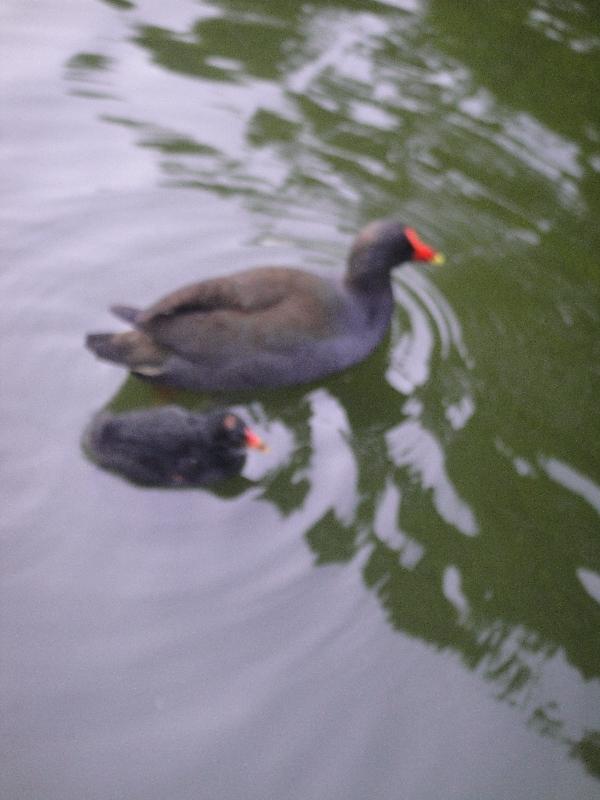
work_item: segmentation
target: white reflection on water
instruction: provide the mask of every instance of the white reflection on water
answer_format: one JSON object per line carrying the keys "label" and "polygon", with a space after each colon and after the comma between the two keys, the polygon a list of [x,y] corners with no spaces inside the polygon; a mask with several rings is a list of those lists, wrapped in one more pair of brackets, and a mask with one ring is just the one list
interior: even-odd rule
{"label": "white reflection on water", "polygon": [[459,385],[446,391],[444,415],[451,428],[456,431],[464,427],[475,412],[475,403],[472,393],[466,390],[467,374],[473,363],[464,343],[460,323],[450,304],[422,272],[409,265],[399,273],[394,283],[394,292],[397,303],[408,319],[393,345],[386,377],[389,383],[402,394],[410,395],[402,410],[411,417],[387,432],[386,439],[390,459],[399,467],[409,467],[411,474],[418,478],[423,489],[433,491],[433,503],[439,515],[465,535],[472,536],[480,531],[472,510],[458,495],[446,471],[444,446],[433,432],[427,429],[419,419],[432,403],[421,394],[413,394],[418,389],[426,385],[432,372],[432,359],[441,359],[441,366],[436,364],[436,382],[440,382],[445,362],[459,367],[454,371],[452,382]]}
{"label": "white reflection on water", "polygon": [[379,0],[380,3],[396,8],[409,13],[416,13],[422,11],[422,3],[418,0]]}
{"label": "white reflection on water", "polygon": [[462,589],[462,577],[459,568],[454,565],[448,565],[443,572],[442,583],[442,587],[444,595],[449,602],[454,606],[458,613],[461,622],[467,619],[469,611],[469,603]]}
{"label": "white reflection on water", "polygon": [[[345,524],[351,524],[354,518],[358,500],[357,482],[358,478],[358,469],[354,455],[348,441],[351,431],[347,416],[341,404],[326,389],[317,389],[307,397],[311,408],[310,424],[311,434],[311,458],[306,474],[310,481],[311,489],[300,514],[310,514],[309,524],[313,524],[331,508],[339,521]],[[295,480],[303,479],[303,473],[295,475]]]}
{"label": "white reflection on water", "polygon": [[584,568],[579,568],[576,572],[578,579],[590,597],[600,605],[600,574]]}
{"label": "white reflection on water", "polygon": [[538,473],[536,470],[528,460],[521,456],[516,455],[510,447],[503,442],[500,438],[496,438],[495,443],[496,449],[504,456],[512,461],[512,464],[516,472],[522,477],[537,477]]}
{"label": "white reflection on water", "polygon": [[591,730],[597,728],[597,707],[595,703],[583,703],[574,689],[572,710],[577,713],[564,714],[565,710],[556,699],[563,695],[565,686],[577,686],[580,679],[577,670],[567,661],[563,650],[552,643],[545,642],[534,633],[519,625],[511,627],[498,620],[490,626],[481,629],[477,635],[479,641],[487,643],[485,653],[477,668],[484,677],[493,678],[498,687],[498,698],[506,700],[528,714],[528,725],[542,735],[571,745],[580,739],[586,729]]}
{"label": "white reflection on water", "polygon": [[557,459],[540,457],[538,460],[541,467],[545,470],[549,477],[567,489],[578,495],[588,502],[595,510],[600,515],[600,488],[595,482],[572,467]]}
{"label": "white reflection on water", "polygon": [[402,495],[400,489],[388,479],[385,489],[378,503],[373,524],[373,530],[378,539],[382,541],[399,554],[399,563],[406,569],[415,569],[425,553],[425,548],[417,541],[411,537],[399,527],[399,514]]}
{"label": "white reflection on water", "polygon": [[386,373],[386,378],[389,383],[400,392],[404,394],[410,394],[415,388],[424,384],[429,377],[431,356],[434,342],[434,337],[425,312],[411,296],[408,290],[401,287],[395,289],[396,299],[409,316],[410,320],[410,327],[403,333],[395,344],[390,357],[390,365]]}
{"label": "white reflection on water", "polygon": [[424,490],[431,489],[433,493],[433,503],[440,516],[449,524],[454,526],[462,533],[468,536],[473,536],[479,532],[478,525],[472,510],[458,495],[451,482],[445,468],[445,456],[441,445],[432,433],[424,428],[418,420],[408,419],[386,433],[386,440],[390,457],[398,467],[408,467],[412,476],[416,477]]}
{"label": "white reflection on water", "polygon": [[564,3],[550,2],[542,0],[539,6],[530,10],[526,21],[533,29],[542,33],[549,39],[569,46],[575,52],[584,54],[600,47],[600,39],[592,35],[581,36],[579,31],[587,29],[587,20],[576,18],[585,16],[588,12],[584,4],[578,3]]}
{"label": "white reflection on water", "polygon": [[445,413],[446,417],[450,423],[454,430],[461,430],[472,416],[475,410],[475,405],[474,398],[470,395],[464,395],[459,401],[447,407]]}
{"label": "white reflection on water", "polygon": [[498,136],[498,142],[502,144],[508,152],[513,152],[528,165],[552,181],[558,181],[565,175],[575,179],[581,178],[582,171],[578,161],[580,154],[580,148],[576,143],[567,140],[544,126],[528,114],[521,113],[505,120],[504,125],[504,135]]}
{"label": "white reflection on water", "polygon": [[[455,313],[442,294],[422,272],[408,264],[395,276],[394,293],[396,301],[409,318],[409,324],[395,343],[391,355],[391,363],[386,375],[388,382],[402,393],[409,394],[417,387],[426,383],[431,371],[431,362],[437,340],[441,357],[447,359],[456,352],[465,367],[471,368],[473,364],[463,340],[460,323]],[[472,408],[465,421],[473,414]]]}
{"label": "white reflection on water", "polygon": [[385,35],[387,28],[385,22],[371,14],[362,13],[349,15],[329,14],[310,16],[309,33],[312,52],[320,51],[318,55],[306,61],[305,65],[287,75],[286,86],[294,94],[306,94],[311,85],[323,77],[329,70],[347,72],[349,68],[351,77],[360,76],[362,80],[367,78],[373,67],[371,61],[364,56],[365,44],[370,38]]}

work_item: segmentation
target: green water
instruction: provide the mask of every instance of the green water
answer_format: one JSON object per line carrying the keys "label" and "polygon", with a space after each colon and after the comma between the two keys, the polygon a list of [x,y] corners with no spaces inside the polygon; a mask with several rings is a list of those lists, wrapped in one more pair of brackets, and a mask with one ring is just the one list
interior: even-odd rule
{"label": "green water", "polygon": [[[2,296],[3,552],[1,613],[2,795],[12,799],[153,798],[496,800],[596,798],[600,779],[600,279],[600,13],[595,0],[333,2],[50,0],[37,7],[10,0],[2,14]],[[289,264],[332,274],[342,270],[352,236],[370,218],[399,214],[447,257],[446,266],[406,266],[395,277],[397,307],[390,335],[369,361],[320,384],[248,396],[175,395],[175,401],[196,408],[229,404],[270,443],[270,453],[250,455],[243,476],[208,491],[141,490],[97,469],[80,451],[80,433],[98,407],[139,408],[158,402],[156,392],[84,350],[84,333],[118,327],[106,310],[113,301],[145,305],[180,284],[261,264]]]}

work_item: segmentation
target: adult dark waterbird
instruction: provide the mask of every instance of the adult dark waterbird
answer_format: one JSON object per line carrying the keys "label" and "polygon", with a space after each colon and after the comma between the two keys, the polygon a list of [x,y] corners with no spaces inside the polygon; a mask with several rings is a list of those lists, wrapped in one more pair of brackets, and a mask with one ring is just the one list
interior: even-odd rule
{"label": "adult dark waterbird", "polygon": [[113,312],[136,328],[123,333],[88,334],[86,344],[99,357],[123,365],[133,373],[155,383],[196,390],[240,390],[305,383],[342,370],[366,358],[382,340],[389,325],[393,308],[391,269],[409,260],[443,263],[443,256],[421,241],[416,232],[395,219],[375,220],[360,231],[351,248],[345,277],[332,279],[294,268],[262,267],[188,285],[169,294],[145,310],[124,306],[113,306]]}
{"label": "adult dark waterbird", "polygon": [[239,474],[245,463],[247,447],[266,450],[264,443],[237,415],[227,411],[215,411],[204,414],[193,413],[173,405],[158,408],[117,413],[101,412],[93,418],[84,435],[83,445],[93,460],[106,469],[117,472],[135,483],[151,486],[181,487],[202,486]]}

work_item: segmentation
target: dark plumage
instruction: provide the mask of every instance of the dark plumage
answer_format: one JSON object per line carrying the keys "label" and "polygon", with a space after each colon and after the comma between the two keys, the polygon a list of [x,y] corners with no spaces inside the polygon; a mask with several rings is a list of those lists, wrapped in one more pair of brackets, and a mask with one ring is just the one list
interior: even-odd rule
{"label": "dark plumage", "polygon": [[230,412],[192,413],[177,406],[164,406],[160,408],[120,413],[101,412],[94,417],[84,436],[84,446],[91,456],[101,467],[118,472],[136,483],[155,486],[192,486],[205,485],[238,474],[245,463],[245,447],[264,449],[263,443],[244,423],[238,416]]}
{"label": "dark plumage", "polygon": [[126,306],[112,307],[115,314],[136,327],[125,333],[89,334],[86,345],[100,357],[121,364],[140,376],[154,382],[198,390],[234,390],[287,385],[310,381],[343,369],[366,358],[383,338],[390,322],[393,305],[390,272],[393,267],[409,260],[441,262],[441,256],[420,241],[416,233],[396,220],[378,220],[365,227],[356,238],[349,255],[347,272],[343,279],[328,279],[297,269],[273,267],[258,268],[186,286],[170,294],[143,311]]}

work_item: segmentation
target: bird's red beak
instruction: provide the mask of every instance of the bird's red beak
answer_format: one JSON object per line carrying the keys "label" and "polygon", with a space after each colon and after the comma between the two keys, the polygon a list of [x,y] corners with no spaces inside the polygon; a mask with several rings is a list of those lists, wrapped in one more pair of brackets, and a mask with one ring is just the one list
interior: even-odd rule
{"label": "bird's red beak", "polygon": [[410,228],[405,228],[405,234],[413,249],[413,258],[417,261],[425,261],[438,265],[445,263],[445,258],[442,253],[436,251],[422,241],[414,229]]}
{"label": "bird's red beak", "polygon": [[268,450],[268,446],[263,441],[256,433],[249,428],[246,427],[244,430],[245,440],[247,447],[264,451]]}

